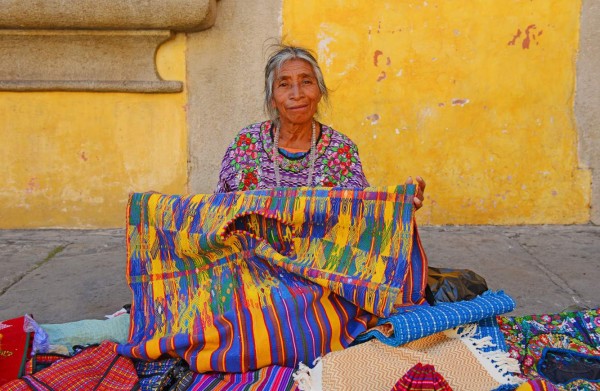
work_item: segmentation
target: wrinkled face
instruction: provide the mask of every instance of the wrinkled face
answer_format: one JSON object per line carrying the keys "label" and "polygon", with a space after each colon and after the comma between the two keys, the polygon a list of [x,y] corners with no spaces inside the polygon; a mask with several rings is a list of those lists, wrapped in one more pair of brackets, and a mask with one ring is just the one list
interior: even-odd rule
{"label": "wrinkled face", "polygon": [[317,83],[317,79],[310,64],[304,60],[298,59],[293,59],[284,63],[275,78],[273,88],[273,96],[272,105],[278,109],[281,125],[287,125],[291,124],[298,125],[310,123],[317,110],[318,104],[322,95]]}

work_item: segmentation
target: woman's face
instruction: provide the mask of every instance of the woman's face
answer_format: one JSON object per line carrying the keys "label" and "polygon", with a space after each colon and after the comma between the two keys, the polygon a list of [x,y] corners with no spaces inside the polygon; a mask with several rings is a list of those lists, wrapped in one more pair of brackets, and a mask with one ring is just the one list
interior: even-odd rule
{"label": "woman's face", "polygon": [[273,106],[277,108],[280,118],[281,125],[300,125],[310,123],[317,110],[318,104],[322,95],[317,83],[317,79],[310,64],[304,60],[298,59],[293,59],[284,63],[275,78],[273,88],[273,98],[272,102]]}

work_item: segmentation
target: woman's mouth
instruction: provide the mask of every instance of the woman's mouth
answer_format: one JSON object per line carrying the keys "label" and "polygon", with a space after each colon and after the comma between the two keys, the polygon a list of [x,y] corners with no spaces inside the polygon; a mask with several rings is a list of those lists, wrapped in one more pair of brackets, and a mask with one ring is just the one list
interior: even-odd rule
{"label": "woman's mouth", "polygon": [[296,106],[288,108],[288,110],[289,110],[297,111],[302,110],[304,109],[309,106],[306,105],[302,105],[300,106]]}

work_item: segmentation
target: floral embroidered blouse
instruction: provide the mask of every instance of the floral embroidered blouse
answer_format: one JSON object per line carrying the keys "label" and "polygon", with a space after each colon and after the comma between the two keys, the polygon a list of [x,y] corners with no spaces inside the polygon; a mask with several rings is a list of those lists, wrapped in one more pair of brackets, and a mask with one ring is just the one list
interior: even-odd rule
{"label": "floral embroidered blouse", "polygon": [[[282,153],[275,157],[280,167],[280,187],[289,187],[314,186],[361,188],[369,186],[360,161],[357,147],[348,137],[329,127],[321,124],[319,137],[316,144],[317,159],[314,164],[313,183],[308,183],[310,159],[309,152],[291,157]],[[216,193],[235,191],[273,188],[277,186],[274,168],[273,147],[273,124],[270,120],[265,122],[253,124],[241,130],[227,150],[222,162]]]}

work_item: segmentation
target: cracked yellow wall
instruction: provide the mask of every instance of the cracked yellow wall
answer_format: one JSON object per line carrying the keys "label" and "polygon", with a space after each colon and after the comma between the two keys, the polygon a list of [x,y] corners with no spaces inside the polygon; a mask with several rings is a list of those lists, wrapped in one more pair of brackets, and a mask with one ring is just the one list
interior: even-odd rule
{"label": "cracked yellow wall", "polygon": [[331,105],[323,111],[322,119],[348,135],[358,144],[367,176],[374,186],[403,182],[408,175],[422,175],[428,180],[426,205],[418,214],[419,222],[431,224],[492,224],[585,223],[589,221],[590,171],[578,169],[577,138],[573,109],[574,85],[581,1],[575,0],[449,1],[445,0],[408,1],[284,0],[283,35],[285,41],[315,49],[332,93]]}
{"label": "cracked yellow wall", "polygon": [[[128,192],[154,190],[169,193],[181,193],[187,190],[187,135],[185,106],[187,102],[186,93],[168,94],[85,93],[68,92],[18,93],[0,92],[0,221],[0,228],[38,228],[42,227],[89,228],[124,227]],[[165,80],[185,80],[185,35],[180,35],[158,49],[157,60],[160,73]]]}

